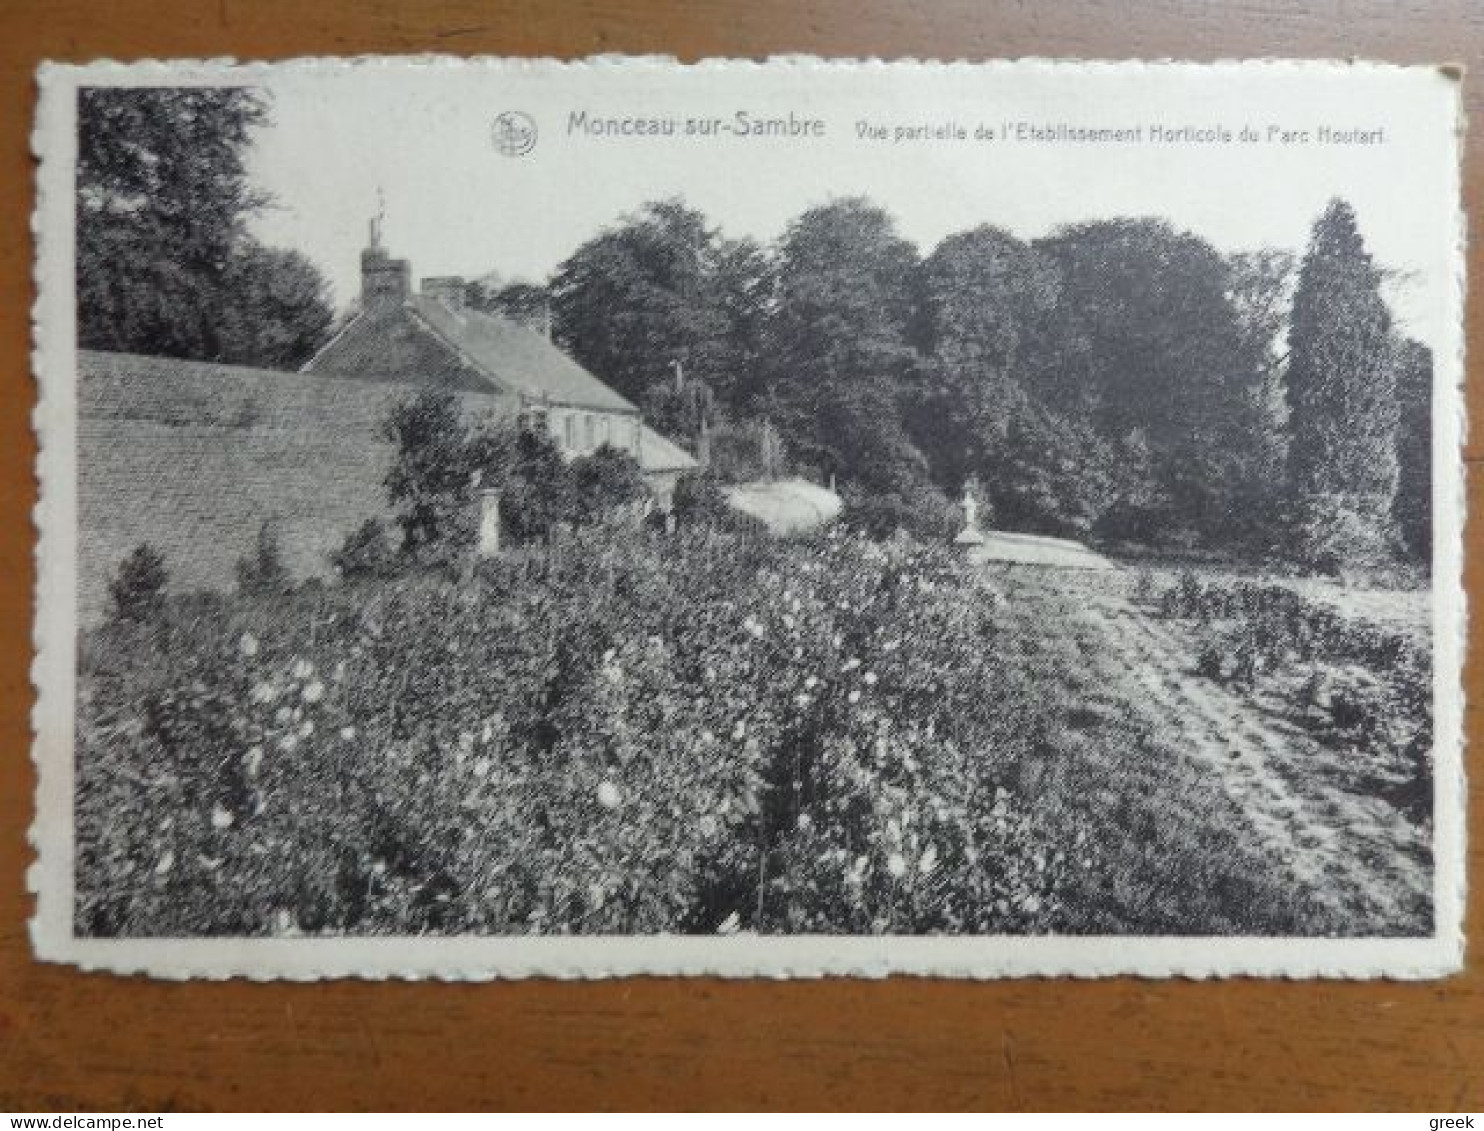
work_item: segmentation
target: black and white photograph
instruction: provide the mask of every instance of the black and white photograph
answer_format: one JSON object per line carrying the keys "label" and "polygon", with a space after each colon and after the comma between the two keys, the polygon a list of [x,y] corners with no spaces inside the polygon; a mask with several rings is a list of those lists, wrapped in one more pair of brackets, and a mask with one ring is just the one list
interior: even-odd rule
{"label": "black and white photograph", "polygon": [[37,335],[39,464],[37,950],[44,959],[178,977],[764,974],[1438,976],[1458,967],[1462,900],[1461,278],[1456,77],[1435,69],[1328,63],[1211,65],[553,62],[387,60],[48,67],[42,77]]}

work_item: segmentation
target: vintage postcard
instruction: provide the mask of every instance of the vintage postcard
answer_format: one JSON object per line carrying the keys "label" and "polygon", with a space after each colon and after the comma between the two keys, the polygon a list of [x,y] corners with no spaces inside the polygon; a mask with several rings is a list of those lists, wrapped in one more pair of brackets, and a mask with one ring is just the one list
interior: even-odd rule
{"label": "vintage postcard", "polygon": [[1326,62],[1187,64],[427,59],[46,65],[39,76],[36,345],[40,458],[34,945],[41,959],[169,977],[601,977],[634,974],[1436,977],[1459,968],[1463,946],[1462,248],[1458,76],[1445,68]]}

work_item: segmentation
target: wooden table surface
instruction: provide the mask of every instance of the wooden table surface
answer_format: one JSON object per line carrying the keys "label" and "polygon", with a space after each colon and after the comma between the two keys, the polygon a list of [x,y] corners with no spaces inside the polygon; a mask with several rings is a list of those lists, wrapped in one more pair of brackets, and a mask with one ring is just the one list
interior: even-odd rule
{"label": "wooden table surface", "polygon": [[[32,961],[23,927],[32,903],[23,891],[33,779],[28,753],[33,457],[29,364],[32,70],[39,60],[427,52],[574,56],[602,52],[761,56],[780,52],[971,59],[1021,56],[1185,58],[1365,56],[1395,61],[1476,63],[1484,46],[1484,5],[1464,0],[1268,0],[855,2],[583,0],[579,3],[351,0],[0,0],[0,524],[0,946],[0,1111],[557,1107],[1410,1108],[1441,1112],[1484,1108],[1484,964],[1475,945],[1465,975],[1437,984],[1117,981],[733,983],[673,980],[465,985],[336,983],[319,985],[161,984],[41,966]],[[1484,230],[1482,149],[1471,144],[1465,174],[1471,229]],[[1471,809],[1477,823],[1483,769],[1478,711],[1469,710]],[[1478,499],[1484,396],[1471,395],[1470,496]],[[1469,590],[1478,601],[1484,576],[1476,522],[1469,526]],[[1481,356],[1481,303],[1470,296],[1469,355]],[[1470,900],[1469,935],[1477,941],[1484,919],[1477,891]],[[1484,104],[1484,77],[1466,82],[1472,115]],[[1479,829],[1474,827],[1468,869],[1484,872]],[[1470,663],[1471,698],[1484,698],[1480,664]],[[1480,240],[1468,257],[1478,278]]]}

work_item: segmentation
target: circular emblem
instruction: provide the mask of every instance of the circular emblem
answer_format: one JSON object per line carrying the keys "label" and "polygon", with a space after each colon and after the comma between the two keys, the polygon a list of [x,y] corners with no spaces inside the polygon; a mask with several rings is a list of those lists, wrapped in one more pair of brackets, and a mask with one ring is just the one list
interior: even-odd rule
{"label": "circular emblem", "polygon": [[495,117],[492,127],[492,137],[495,148],[500,154],[510,157],[524,156],[535,147],[538,133],[536,123],[531,116],[521,111],[505,111]]}

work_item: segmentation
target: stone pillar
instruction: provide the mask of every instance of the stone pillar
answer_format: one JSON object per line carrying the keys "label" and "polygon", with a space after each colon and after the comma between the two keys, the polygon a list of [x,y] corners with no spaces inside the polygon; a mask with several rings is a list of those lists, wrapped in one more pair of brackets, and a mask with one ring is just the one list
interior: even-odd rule
{"label": "stone pillar", "polygon": [[480,511],[477,547],[477,557],[482,560],[497,556],[501,548],[501,528],[500,495],[498,488],[480,488],[478,492]]}
{"label": "stone pillar", "polygon": [[975,547],[983,544],[985,540],[978,521],[980,505],[972,490],[966,485],[960,505],[964,515],[964,526],[955,538],[953,543],[962,547]]}

